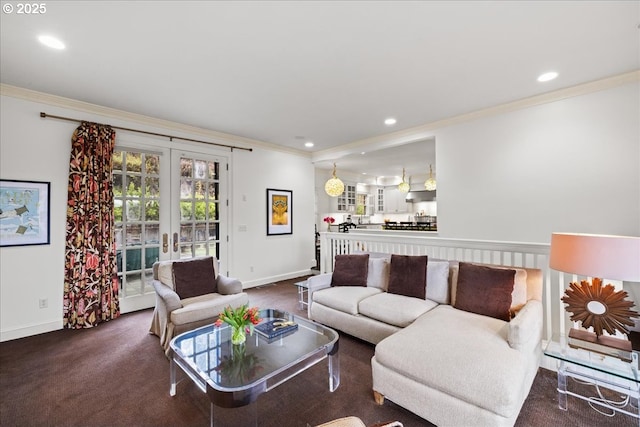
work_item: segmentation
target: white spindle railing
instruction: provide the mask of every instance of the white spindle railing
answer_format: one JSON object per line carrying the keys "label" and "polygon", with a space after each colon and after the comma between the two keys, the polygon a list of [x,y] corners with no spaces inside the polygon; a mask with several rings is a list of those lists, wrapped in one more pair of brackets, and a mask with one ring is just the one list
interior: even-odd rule
{"label": "white spindle railing", "polygon": [[396,235],[377,233],[343,233],[323,232],[321,236],[321,251],[320,268],[322,273],[331,272],[335,255],[352,253],[358,251],[389,253],[405,255],[426,255],[432,258],[541,269],[543,273],[543,296],[545,340],[549,340],[555,332],[565,334],[566,313],[560,299],[564,293],[566,283],[575,279],[565,280],[564,274],[549,269],[549,244],[452,239],[415,235]]}

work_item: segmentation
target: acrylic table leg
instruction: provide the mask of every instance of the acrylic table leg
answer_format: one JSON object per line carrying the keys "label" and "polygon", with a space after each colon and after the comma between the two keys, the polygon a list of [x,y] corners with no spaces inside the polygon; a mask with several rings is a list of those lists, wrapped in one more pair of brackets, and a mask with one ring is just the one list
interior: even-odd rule
{"label": "acrylic table leg", "polygon": [[176,364],[173,358],[172,358],[170,362],[170,393],[171,397],[176,395]]}
{"label": "acrylic table leg", "polygon": [[330,354],[328,357],[329,384],[329,388],[330,392],[334,392],[340,384],[340,369],[339,352],[335,350],[334,354]]}
{"label": "acrylic table leg", "polygon": [[564,361],[560,361],[559,364],[557,373],[558,379],[558,405],[561,410],[567,410],[567,386],[566,367]]}
{"label": "acrylic table leg", "polygon": [[300,286],[298,288],[299,309],[302,310],[304,309],[304,288]]}

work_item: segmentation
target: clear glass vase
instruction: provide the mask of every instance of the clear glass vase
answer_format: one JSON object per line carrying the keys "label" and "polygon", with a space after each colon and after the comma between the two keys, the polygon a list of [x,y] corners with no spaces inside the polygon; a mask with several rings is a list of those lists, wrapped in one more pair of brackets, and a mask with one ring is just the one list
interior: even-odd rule
{"label": "clear glass vase", "polygon": [[245,328],[243,327],[233,327],[232,325],[232,332],[231,341],[233,345],[240,345],[245,343],[246,339],[246,335]]}

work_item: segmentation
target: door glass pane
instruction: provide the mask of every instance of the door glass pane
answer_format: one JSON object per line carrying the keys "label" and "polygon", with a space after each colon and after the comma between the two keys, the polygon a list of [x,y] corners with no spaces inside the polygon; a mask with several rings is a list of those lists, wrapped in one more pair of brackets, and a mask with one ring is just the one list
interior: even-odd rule
{"label": "door glass pane", "polygon": [[142,153],[133,153],[116,149],[113,156],[114,166],[112,177],[114,189],[115,240],[116,244],[118,276],[122,298],[140,295],[154,292],[151,283],[153,263],[159,260],[160,250],[160,159],[158,155]]}
{"label": "door glass pane", "polygon": [[219,252],[219,192],[219,181],[220,163],[196,158],[189,158],[182,156],[180,160],[180,173],[181,177],[180,188],[180,257],[213,255],[217,257]]}

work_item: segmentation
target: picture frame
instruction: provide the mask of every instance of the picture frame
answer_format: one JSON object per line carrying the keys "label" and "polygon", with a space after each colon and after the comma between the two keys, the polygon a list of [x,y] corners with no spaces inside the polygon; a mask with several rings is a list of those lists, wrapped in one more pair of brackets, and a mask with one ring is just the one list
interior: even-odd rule
{"label": "picture frame", "polygon": [[50,182],[0,179],[0,247],[36,245],[50,245]]}
{"label": "picture frame", "polygon": [[268,189],[266,190],[267,202],[267,236],[274,235],[285,235],[293,233],[292,224],[293,215],[292,208],[292,190]]}

